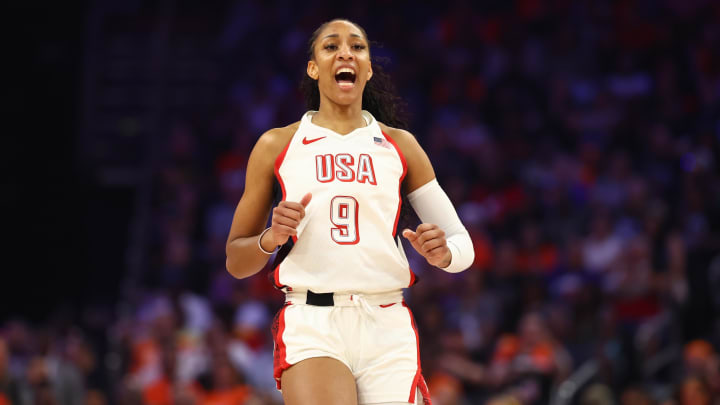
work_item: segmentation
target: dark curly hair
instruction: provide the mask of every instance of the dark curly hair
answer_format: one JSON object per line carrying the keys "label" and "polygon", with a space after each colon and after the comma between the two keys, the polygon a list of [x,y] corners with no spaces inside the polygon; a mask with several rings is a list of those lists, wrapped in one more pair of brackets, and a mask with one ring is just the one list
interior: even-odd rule
{"label": "dark curly hair", "polygon": [[[381,63],[385,62],[371,56],[371,61],[373,68],[372,80],[368,81],[363,91],[362,108],[372,114],[376,120],[392,127],[404,129],[408,127],[405,115],[405,104],[396,93],[395,87],[389,75],[385,72]],[[300,89],[305,98],[307,108],[311,110],[319,110],[320,95],[317,81],[305,74],[300,85]],[[315,43],[320,33],[331,23],[335,21],[346,21],[356,26],[370,44],[366,31],[357,23],[344,19],[335,19],[324,23],[315,30],[309,39],[307,55],[309,59],[314,59],[314,51]]]}

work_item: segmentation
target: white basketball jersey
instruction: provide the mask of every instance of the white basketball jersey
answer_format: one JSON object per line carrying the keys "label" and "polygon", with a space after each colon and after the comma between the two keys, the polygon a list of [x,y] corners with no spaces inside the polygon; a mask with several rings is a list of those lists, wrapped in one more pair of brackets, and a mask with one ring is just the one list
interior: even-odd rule
{"label": "white basketball jersey", "polygon": [[275,174],[283,190],[283,200],[298,202],[309,191],[313,196],[306,210],[306,215],[298,227],[294,245],[285,259],[275,270],[274,279],[277,287],[295,290],[311,290],[316,293],[331,292],[379,292],[409,287],[415,279],[395,235],[401,205],[400,188],[407,169],[405,159],[394,141],[383,132],[371,114],[363,110],[367,125],[344,135],[311,123],[314,111],[303,115],[298,129],[275,163]]}

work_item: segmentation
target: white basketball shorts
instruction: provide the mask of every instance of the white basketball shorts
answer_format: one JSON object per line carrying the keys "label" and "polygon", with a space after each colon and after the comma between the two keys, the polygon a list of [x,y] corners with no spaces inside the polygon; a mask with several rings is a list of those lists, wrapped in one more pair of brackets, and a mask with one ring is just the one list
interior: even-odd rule
{"label": "white basketball shorts", "polygon": [[425,404],[430,405],[430,396],[424,379],[421,373],[417,329],[411,312],[403,300],[401,290],[388,293],[360,295],[356,294],[334,294],[330,299],[331,303],[323,302],[323,306],[307,305],[307,292],[288,292],[285,305],[277,314],[273,323],[274,353],[274,375],[278,389],[281,389],[281,377],[283,372],[294,364],[309,358],[326,357],[334,358],[346,365],[354,375],[357,387],[359,404],[398,402],[415,404],[418,390]]}

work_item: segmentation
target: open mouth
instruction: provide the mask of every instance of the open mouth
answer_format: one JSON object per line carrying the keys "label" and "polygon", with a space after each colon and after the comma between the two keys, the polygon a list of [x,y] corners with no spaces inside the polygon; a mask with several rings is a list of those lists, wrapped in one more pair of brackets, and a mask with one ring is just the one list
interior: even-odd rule
{"label": "open mouth", "polygon": [[343,89],[349,89],[353,87],[355,82],[356,77],[355,70],[348,68],[341,68],[336,72],[335,79],[339,86]]}

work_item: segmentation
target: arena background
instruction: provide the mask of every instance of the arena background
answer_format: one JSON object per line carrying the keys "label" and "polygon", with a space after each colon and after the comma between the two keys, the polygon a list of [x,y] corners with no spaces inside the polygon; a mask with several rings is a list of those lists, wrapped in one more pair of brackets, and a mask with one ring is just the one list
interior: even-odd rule
{"label": "arena background", "polygon": [[416,254],[409,259],[422,281],[406,294],[421,330],[423,368],[437,404],[670,404],[698,404],[719,393],[720,296],[720,3],[710,0],[638,0],[604,1],[539,0],[450,2],[432,6],[413,2],[233,1],[133,1],[27,2],[12,4],[6,58],[7,115],[3,203],[7,236],[0,290],[0,403],[88,404],[121,403],[279,403],[271,376],[270,321],[283,299],[262,274],[236,281],[224,271],[224,244],[234,206],[242,192],[246,160],[253,143],[264,130],[296,121],[305,109],[297,88],[305,69],[307,37],[322,22],[338,16],[355,20],[369,32],[373,55],[383,59],[407,105],[410,128],[427,151],[441,181],[471,233],[476,247],[476,263],[464,273],[453,275],[429,268]]}

